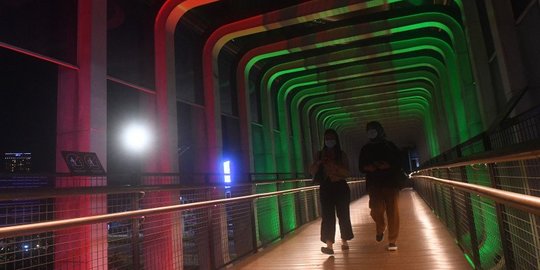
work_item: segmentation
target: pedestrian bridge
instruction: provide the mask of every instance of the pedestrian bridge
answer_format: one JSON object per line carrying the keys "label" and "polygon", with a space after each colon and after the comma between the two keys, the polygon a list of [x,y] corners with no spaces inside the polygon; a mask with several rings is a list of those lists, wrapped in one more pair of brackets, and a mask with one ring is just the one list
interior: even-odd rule
{"label": "pedestrian bridge", "polygon": [[[540,53],[540,6],[538,1],[438,0],[113,0],[15,1],[0,1],[0,112],[2,116],[0,154],[4,154],[5,175],[0,175],[0,270],[7,269],[271,269],[406,269],[540,269]],[[357,154],[367,141],[365,123],[380,120],[390,140],[400,147],[415,187],[402,191],[402,226],[398,252],[386,252],[384,243],[374,242],[374,227],[367,212],[365,184],[359,172]],[[348,251],[337,250],[334,256],[321,254],[318,233],[320,212],[318,190],[305,174],[328,128],[336,130],[350,161],[353,216],[355,236]],[[93,154],[96,159],[69,159],[62,153]],[[96,173],[97,156],[105,170]]]}
{"label": "pedestrian bridge", "polygon": [[[386,251],[385,242],[375,242],[374,224],[370,218],[364,180],[360,178],[347,179],[351,189],[351,215],[355,238],[351,241],[349,250],[341,250],[338,242],[333,257],[320,253],[318,186],[311,185],[311,180],[290,175],[272,174],[252,175],[251,183],[224,185],[212,180],[220,175],[204,176],[209,184],[202,186],[163,185],[123,187],[78,187],[86,181],[117,177],[113,175],[93,176],[54,175],[56,182],[66,182],[66,188],[15,189],[1,193],[0,264],[4,269],[319,269],[538,269],[540,265],[540,244],[539,232],[540,200],[538,195],[539,150],[513,152],[499,151],[488,157],[486,153],[431,167],[412,173],[414,187],[402,190],[400,197],[401,227],[397,252]],[[184,176],[176,174],[130,175],[146,181],[180,182]],[[2,180],[31,183],[40,177],[11,176]],[[104,260],[91,260],[86,254],[100,251]],[[70,188],[69,184],[77,183],[76,188]],[[92,205],[91,210],[80,206]],[[535,146],[529,143],[528,150]]]}
{"label": "pedestrian bridge", "polygon": [[[234,265],[231,269],[473,269],[454,239],[442,223],[413,189],[406,189],[401,192],[400,201],[401,226],[397,252],[387,251],[385,240],[379,243],[375,241],[375,225],[369,214],[368,201],[368,196],[363,196],[351,204],[351,217],[355,238],[349,242],[350,250],[340,250],[339,240],[335,246],[335,253],[332,257],[321,253],[319,248],[324,245],[320,241],[320,219],[307,224],[295,232],[288,235],[281,241]],[[339,230],[335,239],[339,239]]]}

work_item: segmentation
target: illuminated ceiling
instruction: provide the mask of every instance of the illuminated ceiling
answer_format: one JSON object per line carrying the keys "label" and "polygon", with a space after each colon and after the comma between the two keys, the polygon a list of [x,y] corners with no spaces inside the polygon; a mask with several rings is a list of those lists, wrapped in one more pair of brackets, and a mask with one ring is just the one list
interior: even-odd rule
{"label": "illuminated ceiling", "polygon": [[[390,138],[402,146],[423,146],[433,156],[479,133],[469,125],[480,121],[466,38],[461,15],[461,1],[373,0],[369,1],[285,1],[274,7],[266,1],[261,8],[240,9],[240,1],[216,2],[195,7],[177,24],[176,33],[186,32],[198,34],[203,42],[202,78],[206,105],[225,104],[232,103],[226,99],[238,98],[238,104],[257,103],[244,113],[240,104],[239,118],[263,125],[265,140],[274,140],[273,130],[278,133],[282,153],[294,147],[297,163],[301,165],[302,145],[318,145],[319,136],[325,128],[334,128],[349,140],[358,138],[359,143],[365,141],[365,123],[371,120],[379,120],[385,127]],[[231,2],[237,3],[241,15],[231,16]],[[187,45],[177,38],[175,48],[177,52]],[[215,95],[216,100],[208,98]]]}

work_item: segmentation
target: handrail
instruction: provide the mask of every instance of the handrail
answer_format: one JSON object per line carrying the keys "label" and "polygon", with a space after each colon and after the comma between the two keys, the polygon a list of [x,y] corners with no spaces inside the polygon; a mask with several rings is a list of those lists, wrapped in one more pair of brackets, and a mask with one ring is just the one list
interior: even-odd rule
{"label": "handrail", "polygon": [[[82,225],[126,219],[174,211],[193,209],[200,208],[213,205],[244,201],[261,198],[300,192],[319,189],[319,186],[310,186],[280,191],[270,192],[243,196],[206,201],[152,208],[140,210],[135,210],[116,213],[83,217],[77,218],[20,225],[5,227],[0,228],[0,238],[20,236],[25,235],[49,231],[72,227]],[[348,181],[348,183],[359,183],[364,180],[355,180],[353,181]]]}
{"label": "handrail", "polygon": [[[484,156],[491,155],[497,156],[498,153],[511,153],[524,152],[533,149],[540,150],[540,138],[536,132],[531,132],[528,127],[537,123],[540,119],[540,106],[536,106],[518,115],[499,123],[485,131],[471,138],[464,142],[454,146],[450,149],[427,161],[422,164],[421,168],[436,167],[443,167],[448,164],[452,164],[456,159],[459,161],[470,159],[472,157],[463,157],[463,151],[473,151],[480,148],[468,148],[471,146],[481,146],[484,152],[483,154],[476,153],[472,156],[480,155]],[[516,151],[513,147],[519,146],[520,150]]]}
{"label": "handrail", "polygon": [[488,187],[444,179],[430,176],[412,174],[411,178],[421,178],[428,179],[431,181],[438,182],[444,185],[464,191],[479,195],[482,195],[502,204],[509,205],[513,207],[536,215],[540,215],[540,197],[531,196],[513,192],[506,191]]}
{"label": "handrail", "polygon": [[459,158],[450,162],[426,167],[421,170],[425,170],[443,168],[449,168],[465,166],[475,164],[494,163],[514,161],[540,158],[540,141],[534,141],[516,145],[503,149],[485,152],[481,154]]}
{"label": "handrail", "polygon": [[[226,186],[223,184],[215,185],[166,185],[144,186],[133,186],[111,187],[104,186],[86,187],[54,188],[41,188],[36,190],[14,191],[0,193],[0,201],[11,200],[17,200],[22,199],[26,200],[33,199],[40,199],[62,197],[78,195],[112,194],[121,194],[142,193],[154,191],[189,190],[193,190],[207,188],[215,188],[218,186]],[[312,180],[310,179],[289,179],[285,180],[279,180],[259,181],[248,183],[240,183],[232,186],[236,187],[254,185],[291,182],[307,182]]]}

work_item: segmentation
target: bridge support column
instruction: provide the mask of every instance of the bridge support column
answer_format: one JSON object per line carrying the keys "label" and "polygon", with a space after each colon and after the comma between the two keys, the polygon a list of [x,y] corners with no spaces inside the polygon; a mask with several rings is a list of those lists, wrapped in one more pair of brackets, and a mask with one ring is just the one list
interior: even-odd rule
{"label": "bridge support column", "polygon": [[[59,67],[58,94],[56,172],[67,172],[67,168],[61,156],[61,151],[95,152],[105,168],[107,163],[106,138],[107,116],[106,59],[106,19],[106,10],[107,4],[105,0],[78,0],[77,63],[79,70],[68,69],[63,67]],[[55,269],[108,269],[107,223],[101,223],[56,231],[54,235],[55,247]],[[107,213],[107,200],[105,195],[89,195],[57,198],[55,202],[55,220],[84,216],[102,214]],[[56,180],[56,187],[62,187],[103,186],[107,184],[106,177],[70,177]]]}

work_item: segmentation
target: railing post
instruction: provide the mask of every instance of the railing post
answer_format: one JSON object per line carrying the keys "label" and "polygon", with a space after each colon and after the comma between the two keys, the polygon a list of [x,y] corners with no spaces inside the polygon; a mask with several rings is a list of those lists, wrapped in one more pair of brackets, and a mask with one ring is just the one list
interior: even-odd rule
{"label": "railing post", "polygon": [[[505,206],[499,203],[495,202],[496,211],[498,227],[504,256],[505,264],[505,268],[510,270],[516,268],[514,264],[514,257],[511,244],[512,245],[511,241],[506,240],[511,237],[508,233],[509,229],[507,223],[505,212]],[[500,189],[500,184],[496,177],[496,172],[492,164],[488,164],[488,170],[490,179],[492,187],[495,188]]]}
{"label": "railing post", "polygon": [[[281,239],[283,239],[284,235],[283,222],[283,216],[281,204],[281,195],[277,195],[276,197],[277,201],[279,222],[279,234]],[[276,183],[276,185],[277,191],[281,191],[280,184],[281,183]]]}
{"label": "railing post", "polygon": [[[210,206],[206,208],[207,210],[207,225],[208,237],[209,241],[208,241],[209,261],[209,268],[212,269],[216,269],[215,254],[214,250],[215,244],[213,230],[213,223],[212,212],[213,208],[214,207]],[[206,193],[206,200],[212,200],[212,189],[208,189]],[[200,264],[201,259],[199,256],[199,266]],[[207,177],[207,184],[208,182],[208,174]]]}
{"label": "railing post", "polygon": [[[258,252],[258,229],[257,208],[257,200],[259,199],[254,199],[251,203],[252,210],[251,213],[251,218],[253,226],[252,227],[252,241],[253,249],[254,253]],[[251,194],[256,194],[256,184],[252,182],[251,190]]]}
{"label": "railing post", "polygon": [[[445,193],[445,188],[447,188],[447,187],[439,185],[440,191],[441,214],[442,217],[446,226],[449,227],[450,227],[450,222],[448,210],[448,204],[446,200]],[[446,175],[443,175],[443,171],[441,169],[440,171],[441,175],[439,176],[447,179],[450,178],[449,175],[449,171],[446,171]]]}
{"label": "railing post", "polygon": [[[132,231],[132,251],[133,269],[135,270],[139,270],[140,268],[140,246],[139,235],[140,219],[138,218],[133,218],[131,223]],[[140,207],[140,197],[142,193],[135,193],[131,196],[132,198],[132,209],[137,211]]]}
{"label": "railing post", "polygon": [[256,199],[251,202],[251,220],[253,225],[252,226],[252,241],[253,253],[257,253],[258,251],[258,243],[257,238],[258,232],[257,234],[258,226],[256,216],[256,203],[257,199]]}
{"label": "railing post", "polygon": [[[465,200],[465,205],[468,222],[469,226],[469,230],[471,242],[471,249],[473,253],[473,257],[472,259],[476,269],[481,269],[480,253],[479,252],[478,237],[476,233],[476,225],[474,220],[474,216],[472,204],[472,199],[469,192],[464,194]],[[464,182],[468,183],[467,175],[464,167],[460,167],[461,178]]]}
{"label": "railing post", "polygon": [[[453,217],[455,228],[455,232],[457,239],[461,235],[461,231],[459,226],[459,222],[457,209],[456,196],[456,190],[453,188],[451,188],[451,203],[453,211]],[[450,175],[450,169],[446,169],[448,170],[448,175]]]}

